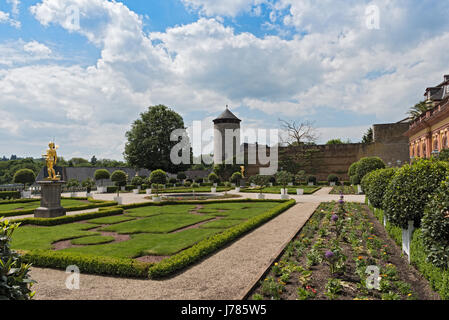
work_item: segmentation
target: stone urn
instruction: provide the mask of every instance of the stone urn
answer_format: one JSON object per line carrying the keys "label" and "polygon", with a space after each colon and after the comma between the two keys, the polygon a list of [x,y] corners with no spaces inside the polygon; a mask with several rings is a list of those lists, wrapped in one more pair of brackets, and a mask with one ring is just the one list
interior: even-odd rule
{"label": "stone urn", "polygon": [[304,195],[304,189],[297,189],[297,195]]}
{"label": "stone urn", "polygon": [[123,198],[121,197],[114,197],[114,201],[118,203],[120,205],[124,204],[123,203]]}
{"label": "stone urn", "polygon": [[152,193],[152,189],[146,189],[146,193],[147,195],[151,195]]}
{"label": "stone urn", "polygon": [[241,188],[240,187],[236,187],[235,190],[238,194],[241,190]]}
{"label": "stone urn", "polygon": [[216,187],[212,187],[211,189],[211,193],[216,193],[217,192],[217,188]]}

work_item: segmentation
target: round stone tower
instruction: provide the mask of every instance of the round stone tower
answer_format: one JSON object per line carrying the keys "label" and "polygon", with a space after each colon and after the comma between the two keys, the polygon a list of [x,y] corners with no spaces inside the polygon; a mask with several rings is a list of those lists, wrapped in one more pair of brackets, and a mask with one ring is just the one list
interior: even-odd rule
{"label": "round stone tower", "polygon": [[[224,162],[229,158],[235,157],[240,147],[240,126],[241,120],[236,117],[229,109],[227,105],[226,109],[217,119],[213,120],[214,124],[214,164],[220,164]],[[232,146],[233,154],[231,155],[227,154],[226,148],[228,143],[228,147],[229,149],[232,142]],[[228,134],[228,139],[226,139],[226,131]]]}

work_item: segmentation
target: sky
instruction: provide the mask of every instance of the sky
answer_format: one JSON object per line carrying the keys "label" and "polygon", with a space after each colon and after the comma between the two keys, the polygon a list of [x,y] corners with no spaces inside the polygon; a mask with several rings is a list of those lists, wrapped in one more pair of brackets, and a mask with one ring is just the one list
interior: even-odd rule
{"label": "sky", "polygon": [[44,151],[49,141],[55,139],[60,148],[59,153],[66,158],[73,157],[123,159],[126,132],[134,120],[151,105],[164,104],[182,115],[188,128],[195,121],[202,121],[205,129],[211,126],[212,120],[224,110],[226,105],[243,120],[242,128],[278,129],[280,120],[313,121],[320,135],[320,143],[336,138],[358,142],[369,127],[376,123],[392,123],[404,119],[409,108],[423,99],[425,88],[439,84],[449,71],[449,1],[429,0],[380,0],[376,1],[344,0],[144,0],[113,1],[103,0],[0,0],[0,156],[39,157]]}

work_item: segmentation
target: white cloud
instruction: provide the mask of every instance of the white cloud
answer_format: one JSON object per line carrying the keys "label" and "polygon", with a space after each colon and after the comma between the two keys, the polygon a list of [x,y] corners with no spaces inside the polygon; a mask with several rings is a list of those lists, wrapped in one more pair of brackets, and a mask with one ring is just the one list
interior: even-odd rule
{"label": "white cloud", "polygon": [[14,16],[18,16],[20,12],[20,7],[19,9],[20,3],[22,1],[18,0],[6,0],[7,3],[11,4],[12,8],[11,11]]}
{"label": "white cloud", "polygon": [[36,41],[33,41],[26,43],[23,48],[24,48],[24,51],[32,54],[35,55],[47,57],[48,56],[52,53],[51,49],[46,46],[43,44]]}
{"label": "white cloud", "polygon": [[[257,116],[257,111],[263,111],[273,119],[270,127],[277,127],[278,117],[319,119],[322,108],[349,111],[359,114],[374,115],[386,122],[401,120],[408,108],[422,98],[423,89],[439,81],[449,65],[449,36],[444,19],[436,19],[430,29],[423,21],[430,15],[449,13],[448,5],[436,4],[428,14],[420,7],[404,6],[405,0],[397,2],[378,0],[381,11],[381,29],[373,31],[363,27],[365,3],[353,1],[303,1],[281,0],[271,5],[271,22],[275,28],[295,28],[299,34],[288,40],[275,36],[257,37],[250,33],[238,33],[217,18],[202,18],[191,24],[170,28],[163,32],[144,33],[142,18],[121,3],[103,0],[44,0],[29,9],[43,26],[59,25],[71,32],[78,32],[99,48],[101,54],[96,63],[88,67],[59,65],[55,60],[43,64],[41,60],[54,54],[48,46],[34,41],[0,45],[0,64],[9,67],[0,71],[0,116],[9,119],[9,128],[0,127],[0,131],[23,138],[43,139],[46,133],[39,134],[38,124],[48,122],[57,128],[56,133],[66,140],[60,143],[72,146],[78,141],[89,150],[98,150],[105,155],[121,153],[126,128],[147,106],[162,103],[173,107],[183,115],[193,111],[205,111],[204,117],[222,110],[225,104],[248,107]],[[218,14],[232,16],[255,9],[262,1],[214,1],[184,0],[187,4],[207,15]],[[80,29],[76,30],[67,20],[66,10],[70,5],[80,9]],[[360,137],[366,129],[355,126],[350,129],[323,129],[323,133],[340,130],[342,138]],[[251,126],[255,125],[254,119],[243,119]],[[422,19],[409,20],[420,12]]]}
{"label": "white cloud", "polygon": [[21,25],[20,21],[18,21],[10,17],[10,14],[2,11],[0,11],[0,24],[5,23],[10,25],[11,26],[16,28],[20,28],[21,26]]}
{"label": "white cloud", "polygon": [[253,13],[257,15],[260,14],[260,7],[257,6],[267,1],[265,0],[228,0],[224,1],[216,0],[182,0],[185,5],[190,8],[195,10],[199,10],[203,14],[207,16],[213,16],[217,15],[222,16],[229,16],[233,17],[243,12],[249,12],[253,8]]}

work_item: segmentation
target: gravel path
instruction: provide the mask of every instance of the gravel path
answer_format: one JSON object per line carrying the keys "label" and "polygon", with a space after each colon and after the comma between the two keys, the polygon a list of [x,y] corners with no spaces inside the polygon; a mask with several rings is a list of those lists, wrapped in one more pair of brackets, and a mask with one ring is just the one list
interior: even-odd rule
{"label": "gravel path", "polygon": [[316,209],[320,203],[299,203],[281,215],[198,264],[172,278],[159,281],[116,278],[92,275],[81,275],[80,282],[80,290],[70,291],[65,288],[66,273],[64,271],[36,268],[32,269],[31,276],[39,282],[33,288],[37,291],[36,299],[66,300],[88,300],[93,299],[120,300],[124,299],[153,300],[171,300],[175,299],[202,300],[229,300],[242,299],[277,257],[283,249],[302,227]]}

